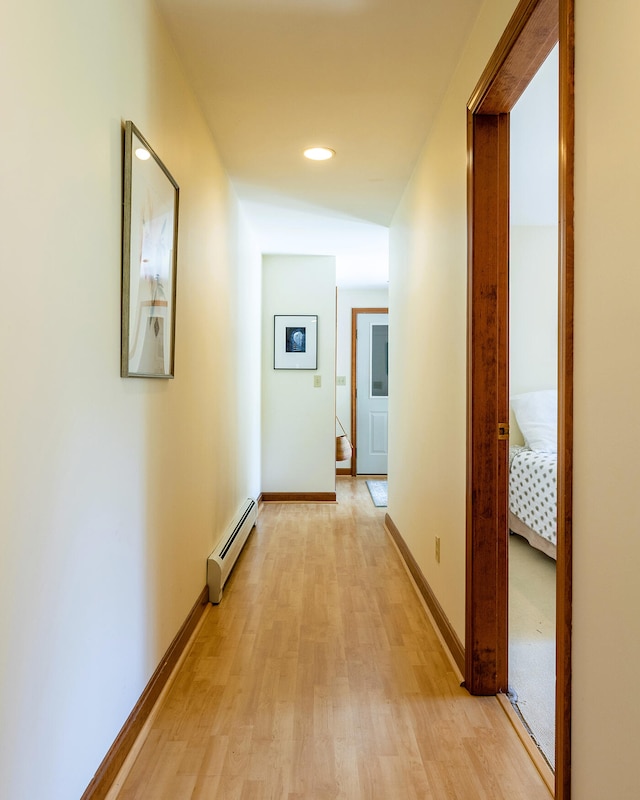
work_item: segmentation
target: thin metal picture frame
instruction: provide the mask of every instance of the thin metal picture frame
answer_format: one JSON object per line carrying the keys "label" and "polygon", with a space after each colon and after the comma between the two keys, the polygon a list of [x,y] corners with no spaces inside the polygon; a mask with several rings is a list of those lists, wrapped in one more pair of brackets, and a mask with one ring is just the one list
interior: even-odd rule
{"label": "thin metal picture frame", "polygon": [[174,378],[177,257],[179,187],[163,163],[133,122],[126,120],[124,133],[122,268],[121,377]]}

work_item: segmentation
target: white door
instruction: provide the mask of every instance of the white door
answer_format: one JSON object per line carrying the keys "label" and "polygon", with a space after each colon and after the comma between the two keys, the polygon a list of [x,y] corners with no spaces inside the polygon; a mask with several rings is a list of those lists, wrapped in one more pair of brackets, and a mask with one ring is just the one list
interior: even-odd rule
{"label": "white door", "polygon": [[357,315],[356,376],[356,415],[357,419],[356,434],[357,457],[356,462],[358,474],[387,474],[388,438],[388,314],[363,314]]}

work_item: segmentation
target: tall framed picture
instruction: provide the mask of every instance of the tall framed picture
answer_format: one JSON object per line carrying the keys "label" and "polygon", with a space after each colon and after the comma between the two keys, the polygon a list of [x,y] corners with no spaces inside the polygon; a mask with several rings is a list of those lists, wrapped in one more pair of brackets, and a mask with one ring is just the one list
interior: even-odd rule
{"label": "tall framed picture", "polygon": [[176,283],[179,187],[165,166],[134,124],[127,120],[124,135],[123,232],[122,269],[122,310],[121,377],[174,377]]}
{"label": "tall framed picture", "polygon": [[318,319],[317,315],[274,315],[274,369],[317,369],[317,329]]}

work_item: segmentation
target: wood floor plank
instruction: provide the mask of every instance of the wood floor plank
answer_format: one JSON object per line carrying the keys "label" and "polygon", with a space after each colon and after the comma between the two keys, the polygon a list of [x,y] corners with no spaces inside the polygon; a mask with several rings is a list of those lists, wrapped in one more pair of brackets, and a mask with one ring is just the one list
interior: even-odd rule
{"label": "wood floor plank", "polygon": [[473,698],[461,687],[383,526],[385,509],[375,509],[363,480],[340,477],[337,504],[266,504],[223,593],[222,603],[211,607],[184,663],[119,794],[119,800],[291,800],[416,798],[423,800],[550,800],[548,792],[496,698]]}

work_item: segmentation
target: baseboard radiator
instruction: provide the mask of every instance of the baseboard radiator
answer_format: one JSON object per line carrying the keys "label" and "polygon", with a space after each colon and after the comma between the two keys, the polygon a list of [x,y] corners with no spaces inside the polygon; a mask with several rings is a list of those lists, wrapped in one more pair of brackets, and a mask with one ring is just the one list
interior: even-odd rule
{"label": "baseboard radiator", "polygon": [[211,603],[216,604],[221,601],[223,587],[257,519],[257,503],[250,497],[243,505],[212,553],[208,558],[207,565],[207,581],[209,589],[209,598]]}

